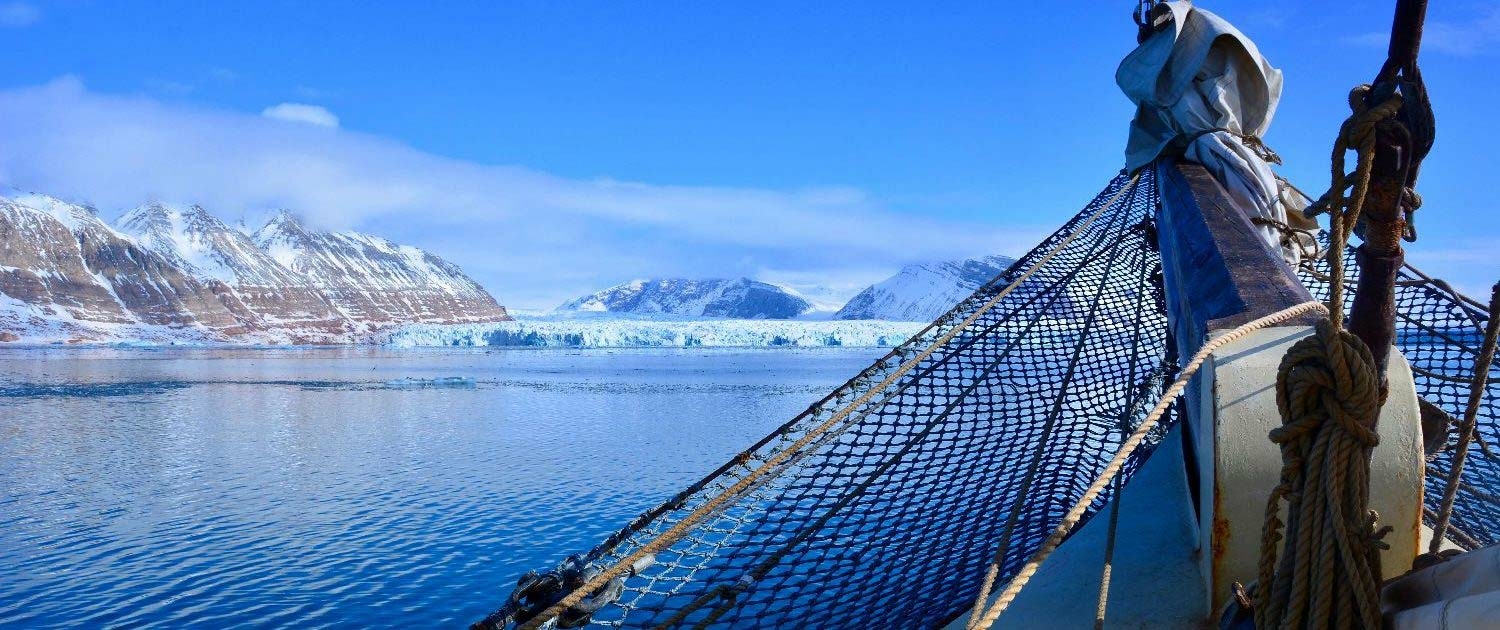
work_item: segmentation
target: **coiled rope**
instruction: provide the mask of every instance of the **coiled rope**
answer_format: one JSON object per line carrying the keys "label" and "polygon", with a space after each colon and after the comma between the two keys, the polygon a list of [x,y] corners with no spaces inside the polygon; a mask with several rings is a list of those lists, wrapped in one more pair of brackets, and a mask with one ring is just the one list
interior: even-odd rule
{"label": "coiled rope", "polygon": [[1247,323],[1214,338],[1202,346],[1183,369],[1155,406],[1118,450],[1112,460],[1073,506],[1040,547],[1009,582],[989,608],[983,606],[998,575],[999,565],[993,562],[988,569],[974,610],[983,613],[972,616],[967,628],[972,629],[989,629],[1044,563],[1078,524],[1089,507],[1102,491],[1120,472],[1126,461],[1184,390],[1192,376],[1199,370],[1207,357],[1225,345],[1240,339],[1257,330],[1274,326],[1308,313],[1327,313],[1327,307],[1320,302],[1308,301]]}
{"label": "coiled rope", "polygon": [[627,574],[637,561],[667,549],[691,531],[693,527],[754,487],[757,481],[773,472],[782,464],[837,426],[980,318],[1071,243],[1102,215],[1116,205],[1126,192],[1133,189],[1139,178],[1138,173],[1130,179],[1067,237],[1062,240],[977,310],[845,407],[783,450],[775,454],[735,483],[691,512],[670,528],[637,549],[519,627],[518,630],[536,630],[609,583],[611,579]]}
{"label": "coiled rope", "polygon": [[[1379,377],[1369,350],[1359,338],[1326,320],[1317,323],[1315,334],[1296,342],[1283,359],[1277,374],[1277,405],[1284,423],[1269,435],[1281,448],[1283,464],[1279,482],[1267,502],[1259,565],[1260,605],[1255,609],[1257,628],[1300,627],[1313,620],[1339,627],[1377,627],[1379,623],[1377,535],[1370,534],[1376,514],[1369,510],[1369,457],[1379,438],[1373,427],[1380,408]],[[1286,553],[1279,567],[1277,550],[1283,524],[1278,515],[1282,500],[1287,500]]]}
{"label": "coiled rope", "polygon": [[[1344,329],[1344,249],[1365,205],[1375,155],[1376,125],[1397,115],[1403,100],[1397,94],[1373,108],[1366,105],[1372,87],[1363,84],[1351,90],[1348,100],[1352,113],[1341,126],[1332,155],[1330,189],[1314,208],[1330,213],[1328,320],[1318,322],[1313,335],[1296,342],[1283,358],[1277,373],[1276,392],[1282,423],[1268,437],[1280,447],[1283,463],[1279,482],[1268,498],[1261,540],[1255,618],[1256,628],[1300,627],[1310,623],[1340,628],[1379,627],[1380,537],[1391,528],[1375,531],[1376,513],[1368,509],[1370,455],[1379,441],[1375,428],[1383,398],[1379,370],[1366,343]],[[1354,173],[1345,174],[1345,155],[1353,149],[1357,159]],[[1285,500],[1286,522],[1279,517]]]}

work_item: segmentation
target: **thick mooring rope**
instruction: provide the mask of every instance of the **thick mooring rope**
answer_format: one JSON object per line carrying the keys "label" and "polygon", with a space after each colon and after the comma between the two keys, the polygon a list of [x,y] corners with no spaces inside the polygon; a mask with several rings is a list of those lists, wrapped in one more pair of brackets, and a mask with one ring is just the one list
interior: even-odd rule
{"label": "thick mooring rope", "polygon": [[1428,553],[1437,554],[1447,533],[1468,449],[1475,436],[1478,409],[1483,400],[1489,374],[1495,358],[1497,339],[1500,335],[1500,282],[1493,287],[1484,341],[1475,362],[1469,398],[1464,419],[1459,431],[1459,437],[1440,508],[1434,519],[1433,533]]}
{"label": "thick mooring rope", "polygon": [[[1368,509],[1370,456],[1379,439],[1375,427],[1383,397],[1379,369],[1363,340],[1343,329],[1345,277],[1343,251],[1365,204],[1375,155],[1376,125],[1396,115],[1402,104],[1399,94],[1373,108],[1365,106],[1371,87],[1363,84],[1349,93],[1350,116],[1342,125],[1332,153],[1330,190],[1317,205],[1330,213],[1328,320],[1317,323],[1315,333],[1290,347],[1277,372],[1276,391],[1282,426],[1272,431],[1269,438],[1280,447],[1283,464],[1279,481],[1267,501],[1260,551],[1255,621],[1258,628],[1298,628],[1310,623],[1338,628],[1379,627],[1380,532],[1374,532],[1376,514]],[[1345,154],[1352,149],[1358,158],[1353,174],[1344,173]],[[1281,501],[1286,500],[1287,521],[1280,520]],[[1285,546],[1278,561],[1278,546]]]}
{"label": "thick mooring rope", "polygon": [[1126,192],[1133,189],[1139,178],[1136,173],[1130,179],[1065,239],[1059,242],[1037,261],[968,317],[899,367],[825,422],[811,429],[798,440],[768,459],[761,465],[687,515],[681,520],[519,627],[518,630],[536,630],[605,585],[612,579],[627,574],[637,561],[669,548],[689,533],[699,522],[718,511],[753,487],[760,478],[770,474],[782,464],[841,423],[979,319],[1083,233],[1096,219],[1115,206]]}
{"label": "thick mooring rope", "polygon": [[[1277,374],[1277,405],[1284,423],[1269,435],[1281,448],[1283,464],[1279,485],[1273,489],[1267,504],[1259,564],[1259,604],[1255,610],[1257,628],[1299,628],[1310,622],[1325,622],[1334,627],[1379,627],[1377,540],[1371,531],[1375,514],[1368,510],[1370,453],[1379,440],[1373,427],[1380,408],[1379,377],[1369,350],[1359,338],[1326,320],[1318,322],[1315,334],[1296,342],[1283,359]],[[1287,500],[1286,551],[1279,567],[1276,560],[1283,524],[1278,515],[1283,498]]]}
{"label": "thick mooring rope", "polygon": [[[1126,461],[1184,390],[1192,377],[1201,367],[1207,357],[1225,345],[1242,338],[1254,331],[1273,326],[1312,312],[1327,313],[1327,307],[1320,302],[1310,301],[1288,308],[1247,323],[1214,338],[1202,346],[1183,369],[1155,406],[1119,449],[1112,460],[1073,506],[1040,547],[1009,582],[992,605],[984,609],[982,599],[976,602],[976,610],[984,610],[968,627],[986,629],[991,627],[1048,558],[1079,523],[1090,505],[1122,469]],[[990,564],[981,591],[987,594],[992,587],[999,571],[998,564]]]}

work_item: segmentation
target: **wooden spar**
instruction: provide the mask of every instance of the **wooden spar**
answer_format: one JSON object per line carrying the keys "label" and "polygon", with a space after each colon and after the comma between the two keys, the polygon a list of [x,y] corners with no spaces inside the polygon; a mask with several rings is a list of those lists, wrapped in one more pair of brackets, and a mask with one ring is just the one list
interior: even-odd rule
{"label": "wooden spar", "polygon": [[[1169,319],[1180,357],[1192,356],[1211,330],[1227,329],[1312,299],[1280,254],[1270,246],[1246,213],[1203,166],[1195,163],[1164,159],[1157,165],[1162,204],[1157,220]],[[1317,318],[1307,316],[1283,325],[1311,325]]]}

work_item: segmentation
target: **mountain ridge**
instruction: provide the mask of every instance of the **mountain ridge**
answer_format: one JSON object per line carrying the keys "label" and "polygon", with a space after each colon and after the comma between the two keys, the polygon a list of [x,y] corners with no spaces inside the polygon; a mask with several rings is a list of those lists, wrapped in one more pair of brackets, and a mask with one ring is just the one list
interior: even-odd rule
{"label": "mountain ridge", "polygon": [[391,327],[415,323],[448,324],[509,321],[505,308],[454,264],[426,251],[357,232],[329,233],[298,227],[303,239],[284,264],[243,231],[230,226],[201,207],[151,203],[127,211],[111,226],[94,209],[41,194],[0,190],[0,337],[13,340],[109,341],[119,339],[196,342],[235,341],[257,343],[343,343],[364,341]]}
{"label": "mountain ridge", "polygon": [[615,286],[566,302],[555,309],[555,313],[583,312],[664,315],[695,317],[748,319],[790,319],[812,310],[813,304],[789,289],[744,277],[727,279],[721,278],[698,279],[684,278],[664,278],[637,280]]}
{"label": "mountain ridge", "polygon": [[927,322],[935,320],[980,287],[1009,268],[1016,261],[1006,256],[993,255],[982,257],[907,265],[895,274],[859,292],[834,314],[833,318],[842,320],[863,319]]}

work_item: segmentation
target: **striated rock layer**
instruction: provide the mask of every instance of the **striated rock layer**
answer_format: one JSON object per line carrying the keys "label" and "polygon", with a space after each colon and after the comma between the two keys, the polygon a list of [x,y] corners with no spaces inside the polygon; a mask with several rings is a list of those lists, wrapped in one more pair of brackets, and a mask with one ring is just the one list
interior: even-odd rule
{"label": "striated rock layer", "polygon": [[510,320],[506,311],[491,295],[453,264],[418,248],[395,244],[385,239],[356,232],[324,232],[309,230],[290,214],[283,212],[254,234],[254,241],[276,261],[307,278],[314,288],[326,295],[338,310],[354,320],[371,323],[465,323]]}
{"label": "striated rock layer", "polygon": [[196,206],[184,207],[150,204],[124,214],[117,230],[101,220],[93,209],[37,194],[14,194],[0,198],[0,331],[2,340],[56,340],[87,341],[121,339],[194,342],[311,343],[361,342],[392,326],[413,323],[455,324],[509,320],[506,310],[457,267],[425,251],[354,232],[331,234],[305,229],[283,214],[260,231],[270,250]]}

